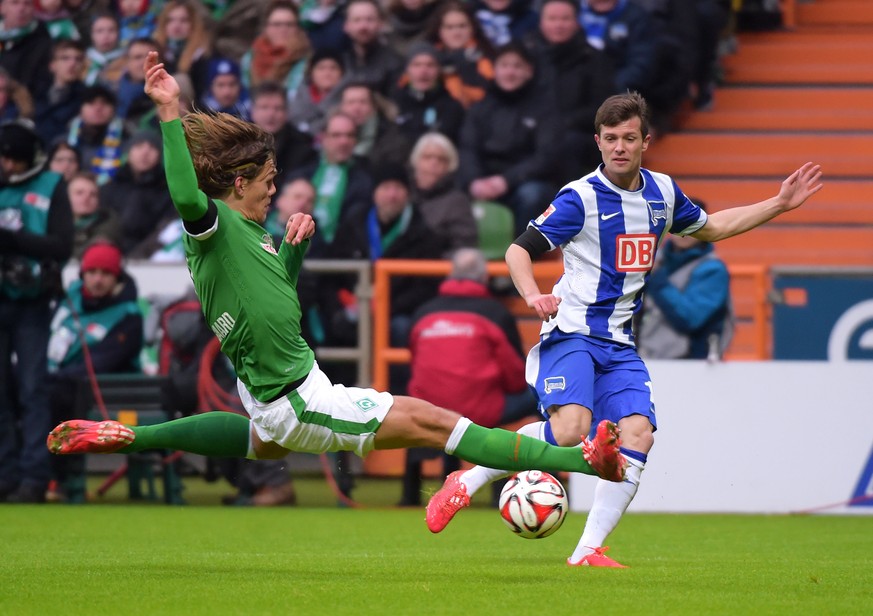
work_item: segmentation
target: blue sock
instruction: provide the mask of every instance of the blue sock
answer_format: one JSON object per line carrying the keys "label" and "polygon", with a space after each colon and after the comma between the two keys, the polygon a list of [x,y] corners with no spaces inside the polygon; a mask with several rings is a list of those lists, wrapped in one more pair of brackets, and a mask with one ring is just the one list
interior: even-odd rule
{"label": "blue sock", "polygon": [[624,447],[620,447],[620,451],[625,457],[634,459],[644,464],[647,462],[647,454],[633,450],[628,449]]}

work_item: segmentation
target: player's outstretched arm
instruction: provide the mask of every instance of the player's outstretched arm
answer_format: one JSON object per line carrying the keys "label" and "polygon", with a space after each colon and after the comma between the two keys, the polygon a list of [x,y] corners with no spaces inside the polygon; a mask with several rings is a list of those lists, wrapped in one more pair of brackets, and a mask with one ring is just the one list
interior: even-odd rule
{"label": "player's outstretched arm", "polygon": [[700,240],[710,242],[722,240],[748,231],[767,222],[779,215],[799,207],[808,199],[824,187],[821,181],[822,173],[819,165],[807,162],[783,181],[778,194],[772,198],[750,205],[726,209],[710,215],[705,226],[691,235]]}
{"label": "player's outstretched arm", "polygon": [[158,62],[158,54],[155,50],[148,53],[143,66],[146,78],[144,87],[144,91],[156,105],[158,115],[161,121],[167,122],[180,117],[179,104],[180,87],[176,81],[166,70],[163,64]]}

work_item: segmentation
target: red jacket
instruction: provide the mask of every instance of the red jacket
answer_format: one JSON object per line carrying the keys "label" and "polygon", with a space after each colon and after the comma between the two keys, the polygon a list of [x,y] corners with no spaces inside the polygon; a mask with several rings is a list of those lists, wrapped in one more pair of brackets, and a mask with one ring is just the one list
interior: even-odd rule
{"label": "red jacket", "polygon": [[438,297],[427,302],[416,311],[410,341],[412,378],[409,383],[409,394],[437,405],[454,410],[483,426],[492,427],[499,424],[505,402],[505,393],[518,393],[526,387],[523,356],[515,319],[503,304],[490,296],[487,287],[474,281],[448,279],[441,284]]}

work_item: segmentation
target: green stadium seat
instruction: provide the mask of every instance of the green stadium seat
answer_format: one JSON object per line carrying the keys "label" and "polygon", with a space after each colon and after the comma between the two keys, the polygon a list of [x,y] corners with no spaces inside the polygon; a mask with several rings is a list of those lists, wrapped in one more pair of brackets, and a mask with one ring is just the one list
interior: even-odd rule
{"label": "green stadium seat", "polygon": [[513,212],[506,206],[495,202],[485,201],[474,201],[472,205],[473,214],[476,221],[479,238],[479,247],[487,260],[502,260],[506,250],[515,238],[514,221]]}

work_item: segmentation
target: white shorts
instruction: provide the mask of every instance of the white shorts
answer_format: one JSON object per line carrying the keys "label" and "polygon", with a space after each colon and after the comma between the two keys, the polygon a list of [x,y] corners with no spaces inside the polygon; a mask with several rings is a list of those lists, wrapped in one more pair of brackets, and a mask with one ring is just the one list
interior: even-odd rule
{"label": "white shorts", "polygon": [[359,456],[363,456],[372,450],[375,434],[393,404],[393,396],[389,393],[368,389],[332,384],[315,362],[312,369],[300,387],[293,392],[270,403],[263,403],[255,399],[241,381],[237,381],[239,394],[259,438],[264,442],[275,442],[292,451],[311,453],[320,453],[344,450],[353,451]]}

